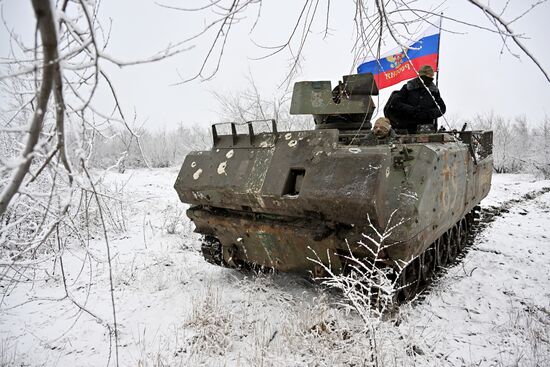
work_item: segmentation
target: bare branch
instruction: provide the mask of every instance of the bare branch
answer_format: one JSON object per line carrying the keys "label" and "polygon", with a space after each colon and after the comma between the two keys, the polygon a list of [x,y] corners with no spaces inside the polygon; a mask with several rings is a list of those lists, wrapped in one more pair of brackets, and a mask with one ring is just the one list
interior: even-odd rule
{"label": "bare branch", "polygon": [[32,162],[34,148],[38,140],[51,91],[54,83],[56,63],[54,61],[57,57],[57,36],[55,24],[50,5],[48,0],[32,0],[32,3],[41,37],[43,46],[44,58],[43,72],[41,86],[36,98],[37,106],[29,130],[28,138],[21,156],[22,162],[12,176],[8,185],[0,195],[0,216],[5,212],[11,200],[18,190]]}
{"label": "bare branch", "polygon": [[[550,82],[550,76],[535,57],[529,50],[520,40],[519,38],[510,27],[511,22],[507,22],[502,19],[503,18],[488,6],[482,4],[477,0],[466,0],[480,9],[494,20],[498,24],[504,27],[504,29],[508,32],[509,36],[516,44],[535,64],[544,75],[548,82]],[[531,9],[538,5],[540,4],[534,4]],[[519,16],[521,17],[528,12],[526,12]],[[519,18],[515,18],[512,22],[514,22]]]}

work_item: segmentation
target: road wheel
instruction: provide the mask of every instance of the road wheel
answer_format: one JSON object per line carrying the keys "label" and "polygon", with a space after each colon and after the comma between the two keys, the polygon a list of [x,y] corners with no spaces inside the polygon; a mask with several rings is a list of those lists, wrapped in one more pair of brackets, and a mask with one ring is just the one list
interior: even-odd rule
{"label": "road wheel", "polygon": [[435,257],[436,251],[435,246],[432,245],[422,254],[421,259],[421,270],[420,272],[421,280],[424,284],[428,282],[432,276],[435,270]]}
{"label": "road wheel", "polygon": [[399,275],[397,286],[398,286],[397,293],[397,299],[399,303],[402,303],[409,300],[413,299],[417,292],[420,278],[420,258],[416,258],[403,269]]}
{"label": "road wheel", "polygon": [[459,226],[455,225],[448,231],[447,239],[448,237],[449,258],[448,262],[451,262],[455,260],[459,252],[459,236],[458,227]]}
{"label": "road wheel", "polygon": [[444,267],[447,265],[448,261],[448,250],[447,243],[445,240],[446,234],[445,234],[439,238],[436,242],[436,266],[439,267]]}
{"label": "road wheel", "polygon": [[209,235],[205,235],[202,240],[201,249],[203,256],[207,262],[216,265],[221,266],[225,266],[223,259],[222,246],[220,241],[216,237]]}
{"label": "road wheel", "polygon": [[459,241],[460,249],[462,250],[467,246],[469,238],[469,226],[468,221],[464,217],[459,223]]}

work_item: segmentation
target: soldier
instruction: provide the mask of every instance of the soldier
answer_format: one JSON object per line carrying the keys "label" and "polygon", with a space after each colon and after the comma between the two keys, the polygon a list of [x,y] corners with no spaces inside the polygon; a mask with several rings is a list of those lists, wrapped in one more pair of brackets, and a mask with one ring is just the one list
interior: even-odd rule
{"label": "soldier", "polygon": [[379,117],[375,122],[373,129],[373,134],[379,139],[383,139],[387,137],[392,135],[395,136],[395,133],[391,127],[390,120],[384,117]]}
{"label": "soldier", "polygon": [[373,126],[371,134],[367,134],[359,140],[360,145],[370,145],[389,144],[396,136],[396,132],[391,127],[390,120],[384,117],[379,117],[375,122]]}
{"label": "soldier", "polygon": [[408,133],[416,133],[418,125],[434,125],[433,130],[436,131],[435,120],[446,112],[446,106],[440,95],[438,88],[433,82],[434,75],[434,71],[432,67],[428,65],[422,65],[418,71],[418,77],[406,83],[400,91],[394,91],[384,109],[385,116],[389,118],[396,129],[406,129]]}

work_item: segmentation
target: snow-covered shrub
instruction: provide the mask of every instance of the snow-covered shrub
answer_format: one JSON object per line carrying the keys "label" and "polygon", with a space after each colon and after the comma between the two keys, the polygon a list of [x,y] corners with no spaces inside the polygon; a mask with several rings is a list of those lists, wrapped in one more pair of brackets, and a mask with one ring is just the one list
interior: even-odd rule
{"label": "snow-covered shrub", "polygon": [[[379,346],[382,342],[378,339],[382,329],[387,327],[384,319],[395,307],[398,292],[403,285],[399,282],[400,274],[384,266],[380,266],[379,262],[385,249],[389,246],[386,242],[394,229],[402,224],[404,220],[399,220],[392,224],[395,212],[391,215],[386,227],[380,230],[370,223],[370,234],[363,234],[364,241],[357,242],[358,247],[364,252],[368,253],[370,257],[359,257],[355,255],[350,246],[346,241],[348,252],[343,258],[346,263],[346,271],[333,271],[330,264],[323,262],[317,253],[310,260],[322,267],[326,275],[318,279],[326,286],[339,290],[343,299],[341,305],[358,315],[362,321],[362,331],[368,341],[368,346],[365,351],[369,365],[378,366],[385,357],[385,353]],[[403,269],[408,264],[396,264],[399,269]]]}
{"label": "snow-covered shrub", "polygon": [[[110,185],[99,180],[95,185],[98,196],[96,201],[95,195],[87,190],[81,190],[79,193],[78,212],[74,219],[75,227],[82,233],[88,233],[94,235],[102,233],[103,227],[102,218],[104,222],[107,230],[115,234],[123,233],[127,231],[129,218],[131,209],[131,205],[124,191],[124,186],[117,183]],[[97,200],[101,206],[101,213],[100,211]]]}
{"label": "snow-covered shrub", "polygon": [[[372,319],[379,319],[387,312],[392,309],[396,299],[396,294],[400,289],[399,274],[385,266],[381,266],[380,260],[387,247],[392,245],[386,241],[391,235],[394,229],[404,223],[403,219],[395,220],[395,210],[390,217],[386,226],[380,230],[375,227],[367,216],[370,234],[362,234],[363,240],[359,241],[355,253],[359,250],[370,255],[366,257],[357,257],[346,240],[347,251],[342,260],[347,264],[344,272],[332,270],[331,264],[326,264],[314,251],[315,257],[308,259],[323,268],[325,276],[318,278],[326,286],[340,290],[348,306],[360,315],[366,325],[372,325]],[[395,263],[397,269],[404,269],[407,264]]]}
{"label": "snow-covered shrub", "polygon": [[[0,367],[9,367],[19,365],[17,362],[18,358],[17,347],[16,343],[4,338],[0,339]],[[20,365],[23,366],[22,362]]]}
{"label": "snow-covered shrub", "polygon": [[550,329],[547,324],[550,319],[550,310],[533,305],[530,300],[523,300],[521,307],[513,306],[511,301],[511,306],[508,310],[508,318],[509,322],[495,326],[500,334],[505,335],[510,342],[509,348],[514,351],[515,358],[512,360],[506,360],[502,361],[502,365],[541,366],[547,366],[550,361]]}
{"label": "snow-covered shrub", "polygon": [[78,207],[73,205],[77,203],[66,180],[58,173],[57,168],[46,168],[47,158],[37,152],[30,169],[35,173],[25,181],[20,192],[12,203],[0,217],[0,254],[4,263],[29,260],[58,251],[58,244],[52,234],[57,233],[64,235],[71,232],[69,219],[78,215]]}
{"label": "snow-covered shrub", "polygon": [[203,296],[193,301],[193,308],[191,316],[185,325],[193,327],[196,333],[192,337],[190,341],[191,349],[191,354],[198,354],[206,356],[221,356],[225,355],[232,342],[230,335],[235,327],[235,316],[221,301],[221,290],[213,287],[207,287]]}
{"label": "snow-covered shrub", "polygon": [[185,214],[185,209],[182,204],[171,205],[170,203],[162,212],[162,216],[163,220],[162,228],[164,232],[168,234],[172,234],[181,233],[185,231],[185,225],[188,220]]}

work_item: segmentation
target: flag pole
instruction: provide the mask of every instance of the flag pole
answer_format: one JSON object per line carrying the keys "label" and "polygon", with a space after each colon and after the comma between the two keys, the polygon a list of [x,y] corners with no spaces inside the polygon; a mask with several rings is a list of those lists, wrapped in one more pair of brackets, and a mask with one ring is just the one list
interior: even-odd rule
{"label": "flag pole", "polygon": [[438,43],[437,62],[437,69],[436,82],[436,86],[438,86],[439,73],[440,67],[439,63],[440,53],[441,34],[442,25],[443,13],[442,11],[440,14],[440,17],[439,32]]}
{"label": "flag pole", "polygon": [[[438,39],[437,60],[437,72],[435,84],[438,88],[439,73],[440,67],[439,63],[440,53],[441,33],[442,26],[443,12],[440,13],[439,35]],[[434,129],[437,133],[438,130],[437,118],[433,120]]]}

